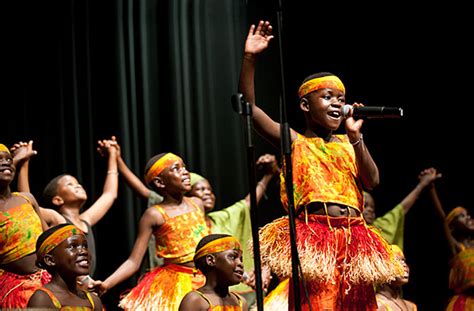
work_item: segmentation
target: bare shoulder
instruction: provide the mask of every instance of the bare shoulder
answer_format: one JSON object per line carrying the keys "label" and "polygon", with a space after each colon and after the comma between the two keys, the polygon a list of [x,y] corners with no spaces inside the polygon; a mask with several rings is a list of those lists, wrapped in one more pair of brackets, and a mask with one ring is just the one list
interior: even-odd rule
{"label": "bare shoulder", "polygon": [[158,226],[163,225],[165,221],[163,216],[159,209],[154,206],[151,206],[146,209],[142,216],[142,222],[146,222],[153,226]]}
{"label": "bare shoulder", "polygon": [[204,299],[202,295],[201,295],[195,291],[191,291],[184,296],[179,307],[179,310],[182,311],[189,310],[198,311],[202,310],[203,311],[208,310],[210,306],[208,302]]}
{"label": "bare shoulder", "polygon": [[53,209],[40,207],[40,210],[41,216],[49,227],[60,224],[65,223],[67,223],[65,219],[60,213]]}
{"label": "bare shoulder", "polygon": [[30,308],[55,308],[54,304],[53,303],[47,293],[41,290],[36,290],[30,298],[27,307]]}
{"label": "bare shoulder", "polygon": [[195,204],[202,210],[204,211],[204,204],[201,198],[194,196],[193,197],[189,197],[190,200]]}

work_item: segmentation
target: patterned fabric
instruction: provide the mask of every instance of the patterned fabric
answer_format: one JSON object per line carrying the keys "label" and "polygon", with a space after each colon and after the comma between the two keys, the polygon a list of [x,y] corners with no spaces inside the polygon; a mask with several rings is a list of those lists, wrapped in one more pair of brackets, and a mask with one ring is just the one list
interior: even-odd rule
{"label": "patterned fabric", "polygon": [[13,193],[13,195],[18,195],[24,197],[28,202],[1,212],[0,215],[0,264],[6,264],[22,258],[25,256],[35,252],[37,238],[43,231],[40,218],[39,217],[28,198],[18,193]]}
{"label": "patterned fabric", "polygon": [[167,153],[155,162],[148,171],[145,176],[145,180],[148,185],[156,176],[157,176],[167,167],[171,165],[177,161],[182,161],[182,159],[178,156],[172,153]]}
{"label": "patterned fabric", "polygon": [[52,302],[55,307],[56,308],[62,311],[90,311],[94,310],[95,306],[94,302],[90,293],[86,291],[84,291],[84,295],[85,294],[87,299],[91,305],[91,307],[81,306],[62,306],[58,298],[54,295],[52,291],[45,287],[42,287],[38,289],[38,291],[42,291],[46,293],[50,298]]}
{"label": "patterned fabric", "polygon": [[20,275],[5,271],[0,269],[0,309],[7,308],[26,308],[29,299],[35,290],[48,283],[51,281],[51,275],[45,270],[39,270],[33,274],[25,275]]}
{"label": "patterned fabric", "polygon": [[[332,217],[309,214],[307,222],[296,218],[297,245],[304,277],[307,282],[312,306],[320,306],[322,311],[326,306],[332,310],[376,310],[374,284],[391,282],[400,274],[403,268],[401,263],[392,254],[390,245],[383,239],[377,231],[365,226],[365,222],[362,217]],[[262,265],[267,265],[282,279],[291,277],[291,269],[292,265],[290,248],[288,217],[282,217],[263,227],[260,231],[260,245],[262,260]],[[290,286],[290,307],[292,290]],[[303,300],[302,305],[307,302]]]}
{"label": "patterned fabric", "polygon": [[[239,241],[242,246],[242,254],[244,267],[245,271],[251,271],[254,267],[254,260],[248,246],[248,242],[252,240],[251,218],[250,211],[250,207],[246,204],[245,200],[241,200],[226,208],[216,211],[209,212],[207,216],[211,221],[211,233],[216,234],[228,234],[234,236]],[[228,288],[232,291],[240,294],[244,294],[252,292],[252,288],[243,283],[239,283]],[[247,299],[248,303],[251,299]]]}
{"label": "patterned fabric", "polygon": [[453,290],[456,294],[460,294],[464,292],[469,289],[474,289],[474,248],[465,248],[458,253],[454,259],[453,259],[449,277],[449,288]]}
{"label": "patterned fabric", "polygon": [[209,254],[217,253],[222,252],[228,250],[241,250],[241,246],[239,242],[235,237],[231,236],[232,237],[225,237],[214,240],[204,245],[199,249],[195,252],[194,260],[198,259]]}
{"label": "patterned fabric", "polygon": [[395,244],[403,250],[404,238],[404,225],[405,215],[402,204],[398,204],[397,206],[388,212],[384,215],[380,217],[375,218],[373,225],[377,227],[380,231],[382,236],[386,239],[389,244]]}
{"label": "patterned fabric", "polygon": [[67,225],[55,231],[44,240],[38,248],[37,253],[38,258],[37,259],[38,262],[42,260],[44,256],[50,252],[69,237],[80,234],[83,234],[82,231],[73,225]]}
{"label": "patterned fabric", "polygon": [[193,291],[196,293],[200,295],[209,305],[208,311],[239,311],[243,310],[243,306],[242,299],[239,295],[233,292],[229,293],[238,299],[239,304],[238,306],[224,305],[225,306],[217,305],[213,305],[210,299],[200,291]]}
{"label": "patterned fabric", "polygon": [[206,224],[204,212],[190,199],[185,197],[184,199],[188,205],[194,207],[194,211],[173,217],[169,217],[166,213],[163,208],[158,205],[154,206],[163,216],[165,223],[158,228],[154,233],[156,244],[156,255],[164,259],[166,263],[182,263],[192,261],[195,251],[196,246],[201,239],[210,233]]}
{"label": "patterned fabric", "polygon": [[204,275],[195,269],[179,265],[169,264],[154,269],[141,277],[137,285],[129,292],[124,294],[119,304],[120,307],[126,310],[141,311],[160,310],[173,311],[178,310],[180,302],[186,294],[201,287],[205,284],[205,279]]}
{"label": "patterned fabric", "polygon": [[276,287],[265,297],[264,302],[264,311],[274,311],[287,310],[289,309],[288,305],[289,291],[290,284],[289,283],[290,279],[289,278],[281,280],[277,287]]}
{"label": "patterned fabric", "polygon": [[456,295],[451,298],[448,305],[446,309],[446,311],[470,311],[474,310],[474,298],[473,296],[461,295],[463,294],[459,295]]}
{"label": "patterned fabric", "polygon": [[345,88],[341,80],[337,76],[331,75],[315,78],[305,82],[300,87],[298,93],[300,99],[307,94],[315,91],[319,89],[327,88],[331,88],[339,90],[345,93]]}
{"label": "patterned fabric", "polygon": [[[358,171],[356,163],[354,150],[346,135],[334,135],[341,141],[327,143],[320,137],[308,138],[302,135],[298,134],[297,138],[292,145],[293,173],[294,200],[296,210],[312,202],[328,202],[337,203],[355,208],[361,212],[363,209],[363,194],[362,187],[357,177]],[[282,202],[285,208],[288,209],[288,200],[286,194],[285,182],[283,172],[286,170],[282,169],[281,180],[281,189],[280,193]]]}

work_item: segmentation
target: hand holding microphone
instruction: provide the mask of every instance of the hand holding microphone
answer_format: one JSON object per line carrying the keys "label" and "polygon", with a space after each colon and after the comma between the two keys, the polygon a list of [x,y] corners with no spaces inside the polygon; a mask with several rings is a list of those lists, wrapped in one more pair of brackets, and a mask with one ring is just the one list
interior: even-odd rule
{"label": "hand holding microphone", "polygon": [[342,108],[342,114],[344,118],[352,117],[356,119],[360,119],[389,118],[401,118],[403,115],[403,109],[396,107],[387,107],[381,106],[383,107],[369,106],[360,106],[354,107],[351,105],[344,105]]}

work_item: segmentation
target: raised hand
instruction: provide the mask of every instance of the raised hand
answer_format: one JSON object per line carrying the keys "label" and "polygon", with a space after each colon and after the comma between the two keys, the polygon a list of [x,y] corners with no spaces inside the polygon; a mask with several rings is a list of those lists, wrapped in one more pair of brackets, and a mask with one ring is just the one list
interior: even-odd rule
{"label": "raised hand", "polygon": [[117,141],[115,136],[112,136],[111,139],[107,139],[99,140],[97,149],[98,153],[102,156],[106,156],[110,150],[108,149],[114,147],[117,152],[117,157],[121,156],[120,155],[120,147]]}
{"label": "raised hand", "polygon": [[437,172],[438,171],[434,168],[432,167],[430,168],[424,169],[418,176],[420,184],[424,187],[425,187],[431,184],[437,179],[442,177],[442,174]]}
{"label": "raised hand", "polygon": [[244,53],[249,54],[259,54],[268,47],[270,40],[274,38],[272,34],[272,27],[268,21],[260,21],[257,26],[253,25],[250,28],[245,44]]}
{"label": "raised hand", "polygon": [[265,174],[270,175],[280,174],[280,169],[276,158],[275,155],[269,154],[265,154],[261,156],[260,156],[256,162],[257,168],[261,169],[263,170]]}
{"label": "raised hand", "polygon": [[33,150],[33,142],[31,139],[29,142],[25,142],[21,141],[19,142],[14,144],[10,149],[14,159],[14,163],[17,165],[22,162],[27,161],[33,156],[37,154],[37,150]]}

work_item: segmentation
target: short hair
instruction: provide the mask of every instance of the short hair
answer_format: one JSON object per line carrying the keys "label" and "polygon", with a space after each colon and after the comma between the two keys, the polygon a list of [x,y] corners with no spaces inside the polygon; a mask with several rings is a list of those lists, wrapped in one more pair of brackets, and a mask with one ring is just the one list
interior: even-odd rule
{"label": "short hair", "polygon": [[43,191],[43,197],[45,202],[44,206],[50,208],[57,210],[57,206],[52,203],[53,198],[57,195],[58,191],[58,186],[59,180],[63,177],[69,175],[67,174],[62,174],[58,176],[49,181],[49,182],[46,186]]}
{"label": "short hair", "polygon": [[[146,176],[148,172],[155,163],[161,158],[167,154],[169,153],[167,152],[163,152],[165,153],[161,153],[154,156],[148,160],[145,166],[144,172],[144,176]],[[156,191],[161,191],[155,185],[153,181],[151,181],[146,185]]]}
{"label": "short hair", "polygon": [[[215,240],[226,237],[230,237],[233,235],[225,234],[210,234],[208,235],[203,237],[199,242],[196,247],[196,253],[203,247],[207,244]],[[204,273],[208,270],[208,266],[206,262],[206,255],[195,260],[195,267]]]}

